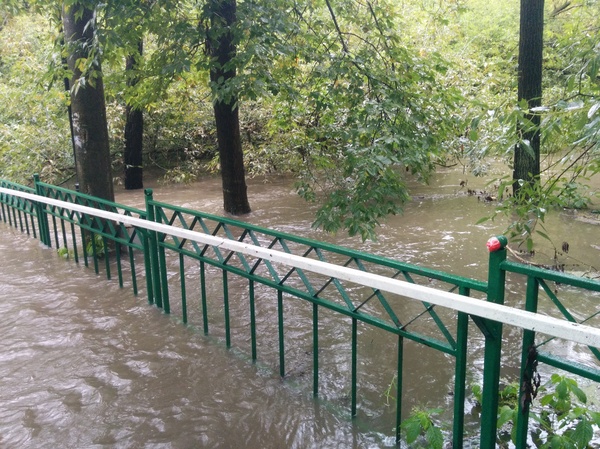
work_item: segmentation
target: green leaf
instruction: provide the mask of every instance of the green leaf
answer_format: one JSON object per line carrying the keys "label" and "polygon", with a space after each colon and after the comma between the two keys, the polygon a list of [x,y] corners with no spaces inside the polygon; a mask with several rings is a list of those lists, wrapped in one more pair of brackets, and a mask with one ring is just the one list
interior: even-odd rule
{"label": "green leaf", "polygon": [[578,449],[585,449],[593,437],[594,432],[593,431],[592,424],[588,421],[585,415],[579,422],[572,433],[571,438],[575,444]]}
{"label": "green leaf", "polygon": [[429,445],[428,447],[432,449],[443,449],[444,439],[443,435],[441,431],[438,427],[432,425],[426,432],[425,437]]}
{"label": "green leaf", "polygon": [[498,427],[502,427],[505,424],[513,420],[514,415],[514,411],[510,406],[506,405],[505,405],[501,407],[498,419]]}
{"label": "green leaf", "polygon": [[576,396],[578,400],[584,404],[588,403],[587,402],[587,397],[584,391],[582,390],[575,384],[576,385],[571,385],[570,388],[571,392]]}
{"label": "green leaf", "polygon": [[559,399],[567,399],[569,395],[569,391],[567,382],[565,380],[561,380],[556,387],[556,394]]}
{"label": "green leaf", "polygon": [[551,241],[551,240],[549,236],[545,233],[541,231],[538,230],[537,233],[539,235],[548,241],[552,242]]}
{"label": "green leaf", "polygon": [[406,433],[406,442],[409,444],[413,443],[419,436],[421,433],[421,428],[420,421],[418,417],[413,416],[403,422],[401,426]]}

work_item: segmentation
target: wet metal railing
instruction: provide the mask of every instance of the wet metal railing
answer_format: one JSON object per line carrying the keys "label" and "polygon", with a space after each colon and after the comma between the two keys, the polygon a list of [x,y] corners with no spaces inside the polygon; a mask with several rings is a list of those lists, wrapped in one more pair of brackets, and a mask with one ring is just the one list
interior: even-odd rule
{"label": "wet metal railing", "polygon": [[[123,287],[121,255],[122,247],[128,251],[133,290],[137,294],[135,263],[138,257],[144,265],[148,301],[170,314],[172,281],[179,278],[181,320],[188,323],[189,315],[186,283],[191,276],[188,265],[191,259],[198,267],[203,332],[209,333],[207,274],[209,266],[221,272],[225,339],[227,347],[232,346],[229,303],[231,276],[246,279],[250,324],[251,358],[258,358],[255,300],[256,284],[264,285],[276,292],[279,374],[286,375],[284,301],[286,297],[298,298],[312,304],[313,394],[319,395],[320,310],[328,309],[348,318],[351,324],[351,414],[356,415],[358,404],[358,325],[371,326],[395,335],[397,360],[395,440],[400,441],[401,405],[403,397],[402,373],[405,362],[403,355],[405,340],[410,340],[454,357],[454,413],[452,437],[454,449],[463,447],[467,373],[467,348],[470,319],[476,324],[485,338],[484,371],[480,433],[480,448],[493,449],[496,443],[503,324],[523,328],[522,385],[526,381],[536,334],[564,339],[589,346],[596,357],[600,346],[600,329],[576,321],[554,292],[548,296],[567,320],[536,313],[538,289],[551,293],[547,282],[556,282],[593,291],[600,291],[599,282],[533,268],[506,261],[505,241],[502,237],[490,255],[488,283],[477,281],[255,226],[250,224],[155,201],[150,190],[146,190],[146,211],[132,208],[43,183],[35,179],[35,190],[4,181],[0,186],[0,219],[15,227],[39,237],[45,245],[69,249],[77,262],[79,246],[86,264],[89,256],[93,258],[95,271],[99,272],[99,260],[104,258],[106,275],[110,279],[112,252]],[[504,306],[506,273],[521,273],[528,277],[526,311]],[[539,351],[537,355],[539,361],[597,381],[600,377],[598,366],[584,367]],[[529,411],[524,409],[518,418],[519,433],[518,448],[525,448]],[[421,308],[407,313],[399,307],[408,300],[417,301]],[[178,276],[173,276],[172,265],[177,266]]]}

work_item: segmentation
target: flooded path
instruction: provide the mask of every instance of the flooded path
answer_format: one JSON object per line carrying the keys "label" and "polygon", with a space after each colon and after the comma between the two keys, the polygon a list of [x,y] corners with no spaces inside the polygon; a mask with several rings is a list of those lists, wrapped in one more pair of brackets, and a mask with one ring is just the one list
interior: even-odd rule
{"label": "flooded path", "polygon": [[[234,348],[227,350],[217,329],[207,338],[193,326],[183,326],[175,315],[169,317],[147,304],[143,293],[136,299],[129,289],[118,289],[118,283],[57,256],[55,249],[45,249],[37,241],[0,222],[0,333],[3,337],[0,360],[0,447],[13,448],[294,448],[364,448],[393,447],[393,405],[386,406],[385,390],[391,384],[396,350],[389,336],[373,331],[362,331],[360,343],[359,415],[350,419],[348,391],[349,350],[348,329],[331,316],[329,329],[323,332],[322,398],[312,398],[309,346],[302,343],[311,331],[298,320],[286,324],[287,337],[299,342],[291,349],[289,374],[283,382],[278,376],[276,350],[267,336],[262,340],[256,365],[249,360],[247,322],[234,323]],[[433,187],[421,188],[403,216],[393,217],[384,224],[378,242],[362,242],[356,238],[329,235],[310,228],[315,211],[295,195],[288,179],[250,183],[250,197],[254,212],[243,219],[261,226],[331,242],[407,262],[484,280],[487,275],[486,239],[504,229],[503,221],[474,224],[493,207],[461,193],[456,173],[441,173]],[[445,356],[413,344],[406,345],[405,414],[415,405],[449,407],[452,401],[453,363]],[[554,214],[546,224],[550,231],[569,236],[570,250],[566,266],[600,267],[600,251],[592,247],[600,241],[600,226],[574,221],[562,214]],[[211,179],[189,186],[154,186],[156,199],[221,215],[220,180]],[[474,331],[470,351],[473,383],[479,382],[481,335]],[[142,206],[143,192],[118,192],[117,202]],[[520,302],[522,286],[509,282],[507,302]],[[258,320],[269,321],[268,312]],[[509,374],[514,367],[504,367]]]}

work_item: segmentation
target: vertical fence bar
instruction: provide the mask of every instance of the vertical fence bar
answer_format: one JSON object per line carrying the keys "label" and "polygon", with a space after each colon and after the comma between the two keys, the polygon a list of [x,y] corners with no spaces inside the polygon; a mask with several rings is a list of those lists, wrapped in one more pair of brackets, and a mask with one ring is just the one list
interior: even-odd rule
{"label": "vertical fence bar", "polygon": [[[531,394],[530,388],[533,379],[534,363],[536,362],[535,341],[535,331],[524,330],[522,340],[521,362],[520,373],[520,383],[518,407],[517,429],[516,434],[516,449],[527,449],[528,428],[530,404],[526,396],[527,393]],[[526,310],[532,312],[537,312],[539,287],[539,281],[534,277],[530,276],[527,281],[526,302]]]}
{"label": "vertical fence bar", "polygon": [[88,262],[88,255],[86,237],[86,232],[83,227],[80,227],[81,232],[82,248],[83,257],[84,259],[84,263],[85,267],[88,267],[89,263]]}
{"label": "vertical fence bar", "polygon": [[107,238],[104,236],[102,236],[103,248],[105,263],[105,267],[107,280],[111,279],[110,261],[109,254],[109,247]]}
{"label": "vertical fence bar", "polygon": [[[68,246],[66,232],[64,221],[65,220],[61,218],[60,223],[61,221],[61,229],[62,233],[63,243],[66,249],[68,249]],[[61,215],[62,217],[62,213],[61,211]]]}
{"label": "vertical fence bar", "polygon": [[[156,231],[148,231],[148,247],[150,263],[150,269],[152,281],[153,303],[160,308],[163,306],[162,299],[158,250],[158,239]],[[148,221],[156,221],[155,216],[155,210],[153,202],[153,193],[152,189],[145,189],[145,201],[147,217]],[[168,289],[166,285],[164,289]]]}
{"label": "vertical fence bar", "polygon": [[454,402],[454,418],[453,420],[452,449],[463,449],[463,443],[466,391],[467,357],[468,335],[468,327],[469,319],[467,314],[458,312],[457,321],[457,334],[455,362]]}
{"label": "vertical fence bar", "polygon": [[230,322],[229,299],[228,275],[226,270],[223,270],[222,275],[223,289],[224,299],[223,297],[224,305],[225,332],[226,336],[226,347],[229,348],[231,347],[231,335]]}
{"label": "vertical fence bar", "polygon": [[[154,288],[154,279],[156,276],[152,263],[151,245],[150,242],[151,240],[149,231],[140,229],[137,232],[141,232],[143,247],[144,267],[146,280],[147,296],[147,300],[150,305],[154,304],[155,293]],[[134,258],[132,254],[130,254],[130,258]]]}
{"label": "vertical fence bar", "polygon": [[283,299],[283,292],[280,290],[278,290],[278,308],[277,306],[278,314],[278,325],[279,347],[279,355],[280,361],[279,365],[280,369],[280,376],[283,378],[285,375],[285,358],[284,335],[284,322]]}
{"label": "vertical fence bar", "polygon": [[205,335],[208,335],[209,331],[208,322],[207,297],[206,292],[206,281],[205,266],[205,262],[201,260],[200,265],[200,273],[201,295],[202,308],[203,322],[203,330]]}
{"label": "vertical fence bar", "polygon": [[[495,449],[497,434],[497,417],[499,398],[499,390],[501,359],[502,335],[502,324],[494,321],[485,320],[484,325],[486,329],[485,336],[482,402],[480,449]],[[492,239],[487,243],[490,249],[489,264],[487,301],[499,304],[504,304],[505,282],[506,273],[499,265],[506,260],[506,249],[507,239],[503,236],[499,236]]]}
{"label": "vertical fence bar", "polygon": [[[38,226],[40,237],[41,242],[47,246],[51,246],[49,230],[47,216],[45,211],[46,207],[43,203],[36,203],[36,209],[38,220]],[[43,196],[43,192],[40,183],[39,175],[34,173],[34,182],[35,190],[37,195]]]}
{"label": "vertical fence bar", "polygon": [[351,359],[351,415],[354,417],[357,411],[357,319],[353,317],[352,320],[352,326]]}
{"label": "vertical fence bar", "polygon": [[23,232],[24,232],[24,228],[23,221],[22,213],[20,209],[17,209],[18,217],[19,217],[20,231]]}
{"label": "vertical fence bar", "polygon": [[29,224],[27,214],[28,216],[27,212],[24,212],[24,222],[27,235],[29,236],[30,234]]}
{"label": "vertical fence bar", "polygon": [[11,224],[16,228],[18,228],[17,218],[16,211],[16,207],[12,207],[12,216],[13,216]]}
{"label": "vertical fence bar", "polygon": [[14,211],[13,210],[12,205],[8,205],[7,207],[8,211],[8,222],[10,226],[13,226],[13,221],[11,215]]}
{"label": "vertical fence bar", "polygon": [[134,296],[138,296],[137,275],[135,265],[134,251],[133,247],[129,246],[128,247],[128,251],[130,267],[132,281],[132,285]]}
{"label": "vertical fence bar", "polygon": [[404,338],[398,334],[397,351],[397,373],[396,378],[397,382],[396,387],[396,417],[395,436],[396,444],[399,445],[401,438],[402,409],[403,380],[403,360]]}
{"label": "vertical fence bar", "polygon": [[32,230],[33,236],[35,238],[37,238],[37,234],[36,229],[34,217],[34,211],[33,206],[31,211],[30,218],[30,222]]}
{"label": "vertical fence bar", "polygon": [[317,304],[313,303],[313,396],[318,396],[319,384],[319,327],[318,318],[319,310]]}
{"label": "vertical fence bar", "polygon": [[[167,314],[171,313],[170,312],[170,297],[169,292],[168,277],[165,248],[159,244],[158,250],[160,273],[161,298],[163,311]],[[161,238],[158,234],[156,238],[159,238],[159,242]]]}
{"label": "vertical fence bar", "polygon": [[121,245],[120,243],[115,241],[115,251],[116,261],[118,280],[120,288],[123,288],[123,276],[122,272],[121,253]]}
{"label": "vertical fence bar", "polygon": [[[466,391],[468,332],[469,318],[467,314],[459,312],[457,318],[457,331],[455,361],[454,401],[454,417],[453,422],[452,445],[453,449],[463,449],[464,424]],[[464,296],[470,296],[470,289],[463,287],[459,287],[459,293]]]}
{"label": "vertical fence bar", "polygon": [[180,280],[181,291],[182,311],[182,320],[185,325],[188,321],[187,312],[186,288],[185,276],[185,272],[184,257],[183,253],[179,253]]}
{"label": "vertical fence bar", "polygon": [[251,352],[253,364],[257,359],[257,350],[256,327],[255,302],[255,287],[254,280],[250,279],[249,282],[249,296],[250,318],[251,346]]}
{"label": "vertical fence bar", "polygon": [[71,230],[72,243],[73,249],[74,259],[75,263],[79,263],[78,251],[77,246],[77,241],[75,229],[75,226],[72,220],[70,224]]}
{"label": "vertical fence bar", "polygon": [[52,219],[54,234],[54,238],[57,250],[58,249],[60,248],[60,245],[58,237],[58,229],[56,221],[56,216],[54,215],[52,215]]}
{"label": "vertical fence bar", "polygon": [[96,235],[94,232],[90,232],[90,239],[92,251],[92,256],[94,264],[94,270],[96,274],[99,274],[99,270],[98,257],[96,243]]}

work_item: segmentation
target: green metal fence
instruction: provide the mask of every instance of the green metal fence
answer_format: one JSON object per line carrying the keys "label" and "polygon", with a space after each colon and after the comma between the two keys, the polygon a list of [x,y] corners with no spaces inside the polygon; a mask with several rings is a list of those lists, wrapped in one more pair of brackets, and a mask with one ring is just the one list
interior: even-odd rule
{"label": "green metal fence", "polygon": [[[548,285],[554,283],[594,292],[600,292],[600,282],[548,271],[506,261],[505,240],[490,255],[488,282],[482,282],[256,226],[247,223],[155,201],[150,190],[146,190],[146,211],[90,197],[74,191],[42,183],[36,177],[34,189],[2,181],[0,186],[15,191],[14,195],[0,191],[1,219],[8,224],[36,235],[47,245],[66,249],[78,263],[80,247],[86,267],[89,256],[93,259],[95,272],[99,273],[102,258],[107,278],[111,277],[111,263],[117,266],[119,282],[123,287],[122,250],[126,248],[133,289],[137,295],[136,261],[140,260],[144,267],[148,301],[171,314],[173,291],[178,290],[177,306],[183,322],[187,324],[192,314],[200,314],[199,321],[205,335],[211,328],[207,287],[208,268],[219,271],[222,282],[222,320],[227,348],[233,345],[231,334],[230,287],[232,278],[245,279],[247,290],[251,359],[259,358],[257,343],[261,336],[257,329],[255,292],[258,284],[271,289],[276,298],[279,375],[286,376],[286,351],[284,302],[292,298],[302,299],[311,310],[312,346],[312,389],[315,396],[319,394],[321,373],[319,356],[321,320],[320,311],[327,309],[349,319],[351,340],[350,409],[354,417],[360,404],[358,361],[359,326],[370,326],[390,333],[396,340],[396,440],[400,441],[400,425],[402,418],[404,350],[405,342],[410,341],[427,346],[451,357],[454,361],[454,385],[452,447],[463,448],[467,389],[469,322],[474,322],[485,339],[482,405],[480,429],[480,448],[496,448],[503,335],[502,320],[496,321],[463,311],[449,311],[425,300],[420,302],[420,309],[411,308],[409,313],[399,305],[407,303],[402,296],[371,287],[357,288],[347,280],[281,263],[275,263],[262,256],[242,252],[139,226],[128,226],[120,222],[69,209],[68,204],[57,206],[18,197],[16,192],[34,193],[43,197],[170,226],[162,229],[183,229],[317,262],[325,262],[367,273],[441,289],[467,297],[473,295],[474,304],[484,299],[491,303],[505,303],[505,286],[507,274],[527,276],[526,311],[537,312],[539,290],[543,291],[565,319],[575,323],[575,316]],[[535,352],[537,361],[598,382],[600,378],[598,364],[584,366],[540,350]],[[526,392],[532,369],[531,348],[543,347],[547,339],[537,344],[535,331],[524,330],[522,340],[521,374],[522,396]],[[527,448],[528,401],[520,400],[517,448]],[[188,308],[188,282],[197,282],[200,286],[200,310]],[[578,322],[588,324],[593,317],[581,317]],[[592,354],[598,359],[598,349],[591,348]],[[190,270],[190,262],[199,269]]]}

